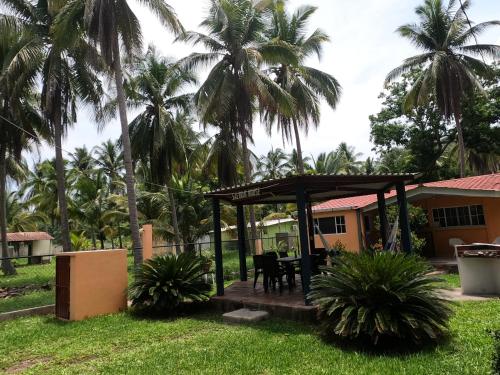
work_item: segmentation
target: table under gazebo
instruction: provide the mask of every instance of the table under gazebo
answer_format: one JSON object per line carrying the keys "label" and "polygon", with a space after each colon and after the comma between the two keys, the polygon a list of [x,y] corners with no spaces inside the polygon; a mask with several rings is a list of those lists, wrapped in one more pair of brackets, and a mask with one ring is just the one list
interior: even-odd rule
{"label": "table under gazebo", "polygon": [[312,203],[332,199],[373,194],[377,194],[378,202],[378,212],[380,219],[380,233],[384,247],[388,239],[388,225],[385,198],[384,194],[395,187],[397,194],[397,202],[399,210],[399,225],[401,232],[401,249],[406,252],[412,251],[405,185],[415,179],[416,174],[377,174],[365,175],[357,174],[355,175],[296,175],[278,179],[264,180],[252,183],[223,188],[206,193],[205,197],[212,199],[213,205],[213,223],[215,250],[215,261],[217,296],[224,296],[223,262],[220,206],[221,200],[237,207],[237,222],[240,280],[247,281],[247,269],[246,258],[247,252],[246,229],[244,206],[258,204],[297,203],[297,212],[302,280],[302,287],[305,297],[309,291],[311,275],[311,266],[310,255],[314,249],[314,225],[312,213]]}

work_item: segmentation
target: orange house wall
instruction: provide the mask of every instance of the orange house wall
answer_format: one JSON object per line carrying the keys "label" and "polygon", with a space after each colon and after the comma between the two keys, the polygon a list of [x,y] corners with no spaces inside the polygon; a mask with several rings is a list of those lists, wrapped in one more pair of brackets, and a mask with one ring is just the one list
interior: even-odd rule
{"label": "orange house wall", "polygon": [[[345,210],[341,211],[334,211],[313,213],[313,218],[318,218],[338,216],[344,216],[346,224],[346,233],[340,234],[324,234],[324,236],[330,246],[333,246],[336,241],[339,240],[346,246],[346,250],[354,252],[359,252],[360,250],[359,236],[357,214],[355,210]],[[323,243],[319,235],[315,235],[315,248],[324,248]]]}
{"label": "orange house wall", "polygon": [[[438,196],[436,197],[411,202],[425,209],[427,213],[429,221],[429,230],[432,234],[435,256],[448,258],[454,256],[454,249],[449,244],[450,238],[460,238],[466,243],[480,242],[489,243],[494,242],[496,238],[500,236],[500,198],[494,198],[469,197],[461,196]],[[472,205],[477,204],[483,206],[486,226],[467,226],[448,228],[440,228],[435,226],[433,222],[432,211],[433,208],[441,208]]]}

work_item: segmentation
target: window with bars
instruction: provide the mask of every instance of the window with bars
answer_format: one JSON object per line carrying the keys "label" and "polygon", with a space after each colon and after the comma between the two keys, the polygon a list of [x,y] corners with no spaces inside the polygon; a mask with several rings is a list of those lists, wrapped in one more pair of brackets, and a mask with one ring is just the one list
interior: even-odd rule
{"label": "window with bars", "polygon": [[345,216],[333,216],[335,217],[321,218],[315,219],[315,223],[319,226],[321,233],[326,234],[337,234],[346,233],[346,227]]}
{"label": "window with bars", "polygon": [[469,226],[485,225],[484,213],[482,205],[472,205],[468,206],[453,207],[439,208],[432,209],[434,223],[438,223],[440,227]]}

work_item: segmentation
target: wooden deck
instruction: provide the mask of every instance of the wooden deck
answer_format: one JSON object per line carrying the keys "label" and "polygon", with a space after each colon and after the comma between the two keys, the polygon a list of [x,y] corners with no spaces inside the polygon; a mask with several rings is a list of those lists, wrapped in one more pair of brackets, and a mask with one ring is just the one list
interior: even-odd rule
{"label": "wooden deck", "polygon": [[237,281],[225,289],[224,295],[212,297],[212,301],[217,308],[224,312],[236,310],[243,307],[268,311],[272,316],[301,321],[316,321],[317,308],[313,306],[305,306],[303,291],[300,283],[291,291],[285,286],[281,294],[279,292],[277,287],[276,291],[271,290],[266,294],[262,284],[259,282],[254,290],[253,285],[253,279],[245,282]]}

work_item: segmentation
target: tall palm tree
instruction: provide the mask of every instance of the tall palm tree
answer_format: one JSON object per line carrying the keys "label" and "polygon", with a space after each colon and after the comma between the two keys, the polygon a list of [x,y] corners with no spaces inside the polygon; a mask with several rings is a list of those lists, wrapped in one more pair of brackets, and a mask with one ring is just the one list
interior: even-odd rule
{"label": "tall palm tree", "polygon": [[[36,107],[33,103],[33,92],[37,63],[40,55],[36,53],[31,55],[31,59],[20,62],[16,61],[16,57],[26,41],[26,35],[12,17],[4,15],[0,17],[0,159],[0,231],[2,254],[2,258],[9,258],[7,239],[7,194],[6,185],[7,173],[12,171],[12,161],[20,161],[22,151],[32,143],[38,141],[38,131],[43,129],[43,124]],[[1,263],[2,272],[8,275],[17,273],[9,259],[3,259]],[[10,161],[6,160],[8,155]]]}
{"label": "tall palm tree", "polygon": [[358,173],[361,171],[363,163],[359,158],[363,155],[360,153],[356,152],[354,146],[348,146],[346,142],[341,142],[337,148],[335,152],[339,161],[339,168],[338,172],[349,174],[353,174]]}
{"label": "tall palm tree", "polygon": [[[127,0],[68,0],[68,4],[59,18],[58,33],[65,34],[66,30],[70,30],[75,20],[84,20],[87,32],[92,42],[99,47],[101,55],[110,69],[114,77],[121,130],[121,139],[124,157],[125,175],[132,242],[134,254],[134,262],[136,266],[142,263],[142,249],[139,230],[136,201],[134,172],[132,160],[130,140],[128,129],[126,98],[123,85],[124,81],[121,57],[121,46],[126,54],[130,56],[141,49],[142,38],[139,20],[130,8]],[[173,9],[163,0],[140,0],[139,3],[146,5],[159,19],[161,23],[176,34],[184,31]]]}
{"label": "tall palm tree", "polygon": [[113,142],[111,139],[95,147],[94,151],[96,156],[95,161],[97,168],[103,170],[104,174],[107,176],[111,194],[116,194],[120,192],[120,188],[122,184],[123,159],[123,155],[117,142]]}
{"label": "tall palm tree", "polygon": [[476,39],[479,34],[494,25],[500,25],[500,21],[492,21],[480,23],[472,26],[465,13],[470,5],[470,1],[462,1],[458,7],[455,0],[449,0],[447,7],[442,0],[425,0],[424,4],[416,8],[415,12],[419,18],[419,23],[403,25],[397,29],[398,33],[425,53],[405,59],[403,64],[390,72],[386,78],[386,84],[396,79],[409,70],[417,68],[421,71],[416,81],[408,93],[404,104],[405,110],[421,105],[430,101],[434,101],[446,119],[454,118],[458,137],[460,173],[461,177],[465,176],[466,160],[466,154],[461,123],[462,106],[461,101],[474,90],[483,91],[479,79],[490,76],[494,73],[490,66],[484,61],[485,56],[497,59],[500,55],[500,46],[489,44],[467,44]]}
{"label": "tall palm tree", "polygon": [[313,163],[314,171],[319,174],[335,174],[339,172],[341,165],[341,161],[337,152],[335,151],[328,152],[330,153],[323,152],[319,154],[315,160],[313,157]]}
{"label": "tall palm tree", "polygon": [[286,175],[287,160],[287,156],[283,150],[279,148],[275,150],[272,148],[267,154],[260,157],[257,162],[257,171],[255,176],[261,179],[274,179],[282,177]]}
{"label": "tall palm tree", "polygon": [[195,76],[189,71],[158,55],[153,47],[150,47],[145,56],[139,59],[137,66],[132,70],[130,78],[125,86],[125,92],[130,104],[136,107],[141,105],[145,109],[129,124],[129,131],[132,147],[132,156],[137,160],[141,159],[147,160],[151,171],[152,182],[159,185],[166,186],[170,202],[172,225],[174,231],[176,244],[179,245],[181,240],[177,217],[177,207],[171,185],[171,181],[175,162],[187,164],[187,160],[182,127],[185,123],[181,121],[183,114],[189,112],[192,98],[192,94],[182,93],[188,86],[196,82]]}
{"label": "tall palm tree", "polygon": [[304,170],[306,173],[312,170],[310,163],[311,158],[307,156],[303,156],[300,160],[298,153],[296,149],[293,149],[291,153],[288,155],[288,159],[287,164],[288,174],[302,174],[301,170]]}
{"label": "tall palm tree", "polygon": [[299,8],[291,16],[286,12],[284,0],[276,0],[273,9],[272,24],[267,34],[268,39],[281,41],[292,47],[298,56],[298,64],[292,64],[283,60],[276,65],[266,70],[279,86],[293,97],[295,105],[291,115],[287,115],[280,111],[270,110],[265,115],[269,133],[275,123],[284,140],[290,140],[294,137],[298,158],[298,173],[304,174],[304,167],[299,129],[307,133],[311,124],[315,127],[319,126],[320,118],[320,100],[324,99],[333,110],[336,106],[341,96],[341,86],[333,76],[325,72],[305,65],[306,60],[314,54],[321,60],[323,44],[329,41],[329,36],[319,29],[314,30],[310,35],[306,36],[309,19],[318,8],[306,5]]}
{"label": "tall palm tree", "polygon": [[60,208],[61,234],[63,251],[70,251],[71,247],[68,218],[68,211],[64,175],[64,164],[62,152],[62,139],[68,127],[76,121],[77,101],[82,101],[99,109],[102,95],[102,88],[96,72],[100,67],[95,50],[87,43],[82,26],[83,22],[75,22],[67,32],[68,36],[60,39],[54,32],[55,19],[69,0],[54,1],[38,0],[0,0],[8,7],[18,23],[24,27],[26,34],[30,36],[15,58],[20,59],[30,58],[31,54],[38,53],[42,55],[42,63],[39,68],[42,86],[41,99],[41,106],[43,114],[53,134],[55,150],[58,189],[58,200]]}
{"label": "tall palm tree", "polygon": [[[204,46],[210,52],[202,53],[194,53],[184,59],[183,64],[189,67],[204,65],[212,65],[212,69],[196,94],[195,101],[203,123],[211,123],[226,122],[240,136],[242,147],[245,182],[250,182],[252,176],[248,144],[252,135],[253,114],[257,107],[261,110],[279,107],[281,112],[291,115],[294,100],[278,85],[261,71],[261,64],[275,64],[279,62],[295,63],[297,59],[293,50],[283,42],[267,40],[264,34],[270,12],[270,2],[250,0],[211,0],[207,16],[200,25],[208,31],[207,34],[191,31],[186,33],[183,40]],[[257,238],[254,209],[250,205],[250,218],[252,237]]]}

